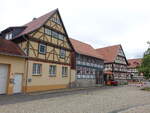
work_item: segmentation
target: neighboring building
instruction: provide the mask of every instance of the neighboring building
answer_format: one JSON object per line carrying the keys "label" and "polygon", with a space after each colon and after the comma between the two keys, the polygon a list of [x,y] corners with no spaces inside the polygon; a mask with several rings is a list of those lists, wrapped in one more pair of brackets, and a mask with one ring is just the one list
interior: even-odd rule
{"label": "neighboring building", "polygon": [[120,82],[128,81],[127,80],[127,67],[128,63],[122,47],[121,45],[115,45],[113,46],[112,46],[96,49],[97,53],[101,55],[105,61],[104,60],[105,66],[104,74],[105,72],[104,78],[105,82],[109,81],[110,80],[116,80]]}
{"label": "neighboring building", "polygon": [[90,45],[79,41],[74,39],[72,39],[70,38],[72,44],[76,52],[75,56],[76,58],[76,81],[75,83],[76,87],[82,87],[95,86],[97,84],[103,84],[103,72],[104,64],[104,60],[101,59],[100,55],[98,55],[94,48]]}
{"label": "neighboring building", "polygon": [[[34,18],[31,22],[28,23],[23,26],[15,27],[10,27],[1,32],[1,36],[6,38],[4,39],[9,40],[10,40],[17,44],[22,50],[26,55],[26,61],[25,78],[23,79],[23,83],[25,82],[24,88],[23,88],[25,93],[30,92],[43,91],[55,89],[66,88],[68,87],[74,82],[75,78],[75,66],[71,63],[75,60],[73,58],[74,52],[74,50],[72,44],[71,44],[66,31],[58,10],[59,9],[56,9],[38,18]],[[14,66],[11,68],[17,68],[18,71],[21,71],[23,64],[21,67],[17,62],[18,66]],[[14,58],[9,59],[12,61],[13,59]],[[22,72],[17,72],[20,73],[24,73]]]}
{"label": "neighboring building", "polygon": [[25,84],[26,83],[21,81],[25,79],[25,70],[24,72],[25,64],[25,55],[23,51],[14,43],[10,41],[6,40],[1,37],[0,38],[0,94],[10,94],[19,93],[23,91],[24,90],[23,87]]}
{"label": "neighboring building", "polygon": [[128,59],[128,65],[129,63],[128,70],[128,74],[129,72],[128,77],[128,79],[132,81],[140,81],[144,80],[144,76],[143,75],[139,73],[137,68],[141,65],[142,59],[138,58],[140,59]]}

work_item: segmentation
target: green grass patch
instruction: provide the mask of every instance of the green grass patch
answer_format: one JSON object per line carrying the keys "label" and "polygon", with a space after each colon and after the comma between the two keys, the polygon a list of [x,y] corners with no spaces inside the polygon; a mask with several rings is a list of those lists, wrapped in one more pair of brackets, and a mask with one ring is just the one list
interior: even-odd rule
{"label": "green grass patch", "polygon": [[148,91],[150,91],[150,87],[144,87],[146,88],[142,88],[141,90]]}

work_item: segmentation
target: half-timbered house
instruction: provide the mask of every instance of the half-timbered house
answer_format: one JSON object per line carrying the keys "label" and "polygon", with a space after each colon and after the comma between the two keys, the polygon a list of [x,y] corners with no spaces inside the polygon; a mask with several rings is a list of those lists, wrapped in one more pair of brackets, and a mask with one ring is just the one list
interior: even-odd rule
{"label": "half-timbered house", "polygon": [[24,91],[27,92],[43,91],[48,90],[56,89],[65,88],[69,87],[72,82],[74,82],[75,78],[75,66],[72,64],[74,51],[72,44],[71,44],[69,39],[59,12],[58,9],[56,9],[38,18],[35,18],[30,22],[22,26],[16,27],[10,27],[1,32],[1,36],[5,38],[6,40],[10,40],[17,44],[27,56],[25,66],[26,66],[24,82],[25,86],[24,87]]}
{"label": "half-timbered house", "polygon": [[84,87],[95,86],[97,84],[101,84],[102,86],[103,82],[103,75],[104,61],[101,57],[101,56],[97,54],[94,48],[90,45],[74,39],[70,38],[72,44],[75,50],[76,55],[75,53],[76,63],[75,61],[76,67],[76,79],[75,83],[76,87]]}
{"label": "half-timbered house", "polygon": [[112,46],[96,49],[97,53],[101,55],[105,61],[104,60],[105,64],[104,74],[105,73],[104,79],[105,81],[112,80],[116,80],[120,82],[125,81],[127,81],[127,67],[128,63],[122,47],[121,45],[116,45]]}
{"label": "half-timbered house", "polygon": [[128,80],[131,81],[140,81],[144,80],[144,78],[143,74],[138,71],[138,67],[141,65],[142,61],[143,60],[139,58],[137,59],[128,59],[128,65],[129,63],[128,68]]}

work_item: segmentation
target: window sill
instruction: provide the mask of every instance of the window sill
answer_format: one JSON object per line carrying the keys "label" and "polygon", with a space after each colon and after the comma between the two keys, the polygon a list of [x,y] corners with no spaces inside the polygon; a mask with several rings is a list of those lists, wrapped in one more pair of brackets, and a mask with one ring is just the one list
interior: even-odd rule
{"label": "window sill", "polygon": [[68,75],[64,75],[61,77],[68,77]]}
{"label": "window sill", "polygon": [[32,76],[43,76],[40,74],[32,74]]}
{"label": "window sill", "polygon": [[65,59],[65,57],[64,57],[60,57],[58,58]]}
{"label": "window sill", "polygon": [[46,55],[46,51],[45,53],[39,52],[39,54]]}
{"label": "window sill", "polygon": [[49,75],[49,77],[56,77],[56,75]]}

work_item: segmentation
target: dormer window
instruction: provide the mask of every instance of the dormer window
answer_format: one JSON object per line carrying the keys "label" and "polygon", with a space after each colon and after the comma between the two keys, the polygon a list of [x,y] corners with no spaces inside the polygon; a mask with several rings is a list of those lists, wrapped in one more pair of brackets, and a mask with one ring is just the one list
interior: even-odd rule
{"label": "dormer window", "polygon": [[7,40],[11,40],[12,38],[12,33],[7,33],[5,36],[6,41]]}

